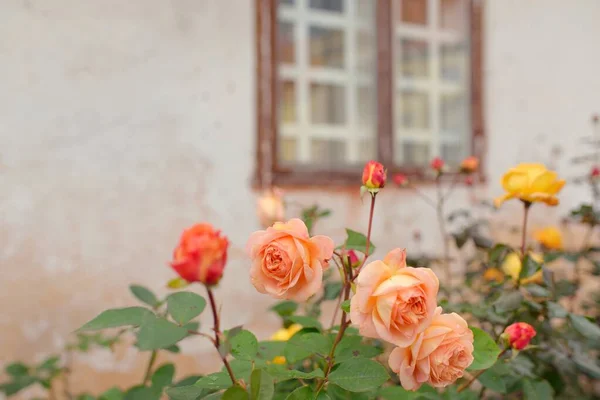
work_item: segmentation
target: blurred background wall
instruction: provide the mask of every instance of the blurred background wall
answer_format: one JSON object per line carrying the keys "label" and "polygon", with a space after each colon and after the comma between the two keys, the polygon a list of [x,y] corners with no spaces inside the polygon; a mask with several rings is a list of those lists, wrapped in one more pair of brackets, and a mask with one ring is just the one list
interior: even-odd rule
{"label": "blurred background wall", "polygon": [[[0,345],[0,364],[16,359],[33,361],[61,348],[72,331],[105,308],[135,304],[126,287],[134,281],[166,294],[165,282],[175,275],[167,265],[181,230],[197,221],[208,221],[221,229],[231,239],[230,262],[217,294],[223,301],[223,327],[245,324],[266,337],[278,326],[276,317],[263,312],[271,300],[256,293],[248,279],[244,245],[249,233],[259,228],[255,212],[256,193],[250,185],[255,162],[255,65],[254,6],[251,0],[4,0],[0,5]],[[473,189],[480,200],[500,194],[499,176],[519,160],[547,162],[566,178],[587,172],[572,166],[568,158],[586,149],[579,139],[591,134],[590,115],[600,112],[600,23],[600,3],[596,0],[493,0],[485,2],[484,62],[487,151],[484,168],[488,184]],[[374,222],[373,238],[380,256],[393,247],[414,247],[413,232],[420,229],[423,239],[419,249],[436,252],[440,242],[433,213],[410,192],[389,187],[381,195]],[[366,231],[367,208],[358,197],[359,170],[355,189],[320,188],[287,190],[287,198],[295,203],[333,208],[333,216],[315,230],[341,241],[344,226]],[[80,368],[72,379],[74,386],[93,392],[140,378],[144,357],[131,349],[111,354],[105,350],[75,357]],[[184,341],[178,374],[211,371],[215,358],[209,344],[196,339]],[[567,185],[561,196],[561,207],[533,209],[533,227],[556,221],[578,198],[589,195],[579,188]],[[473,195],[460,189],[453,198],[454,206],[469,204]],[[512,204],[493,216],[518,219],[517,204]],[[291,206],[290,217],[300,208]]]}

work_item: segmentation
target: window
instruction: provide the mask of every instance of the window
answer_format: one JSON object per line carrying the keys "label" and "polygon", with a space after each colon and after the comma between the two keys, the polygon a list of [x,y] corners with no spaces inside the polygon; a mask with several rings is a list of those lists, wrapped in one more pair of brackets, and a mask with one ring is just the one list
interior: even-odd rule
{"label": "window", "polygon": [[432,157],[441,156],[450,164],[457,163],[470,153],[481,157],[483,138],[481,67],[481,4],[476,0],[257,0],[257,51],[258,165],[256,179],[259,186],[295,184],[342,184],[356,181],[356,169],[371,158],[383,162],[391,171],[423,176],[424,168]]}

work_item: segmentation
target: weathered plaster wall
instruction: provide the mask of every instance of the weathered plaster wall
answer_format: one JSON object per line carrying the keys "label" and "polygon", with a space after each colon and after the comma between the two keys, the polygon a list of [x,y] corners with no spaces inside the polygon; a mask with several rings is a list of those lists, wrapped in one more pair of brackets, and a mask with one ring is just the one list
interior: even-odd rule
{"label": "weathered plaster wall", "polygon": [[[270,300],[256,293],[246,278],[247,264],[243,251],[248,234],[258,228],[249,180],[254,163],[253,9],[251,0],[51,0],[4,0],[0,5],[0,326],[0,364],[16,359],[32,361],[61,348],[71,331],[104,308],[134,304],[126,285],[135,281],[165,294],[164,284],[173,274],[166,265],[181,229],[196,221],[209,221],[222,229],[231,239],[230,263],[217,295],[228,298],[223,307],[223,326],[246,324],[266,337],[277,321],[263,312]],[[561,0],[489,0],[486,15],[486,104],[489,138],[488,174],[491,194],[498,195],[501,171],[518,161],[551,161],[567,177],[574,173],[565,156],[551,159],[551,148],[560,143],[566,155],[580,148],[577,138],[589,134],[589,116],[600,109],[600,50],[596,44],[600,33],[600,3],[592,0],[565,3]],[[433,213],[408,192],[389,189],[381,194],[372,235],[381,255],[394,246],[414,246],[411,235],[416,228],[424,232],[423,250],[440,248]],[[101,351],[74,358],[78,368],[72,386],[96,393],[114,384],[127,385],[140,378],[146,356],[123,350],[116,357]],[[324,189],[289,193],[293,201],[333,208],[336,216],[316,230],[341,240],[344,226],[366,230],[367,210],[354,191],[333,191]],[[209,346],[198,339],[183,343],[184,356],[177,357],[182,375],[210,370],[216,360]],[[584,193],[581,189],[566,187],[561,208],[534,210],[533,225],[556,219]],[[454,204],[468,204],[469,193],[457,190]],[[515,219],[516,204],[499,214]],[[487,195],[484,187],[476,189],[482,195]]]}

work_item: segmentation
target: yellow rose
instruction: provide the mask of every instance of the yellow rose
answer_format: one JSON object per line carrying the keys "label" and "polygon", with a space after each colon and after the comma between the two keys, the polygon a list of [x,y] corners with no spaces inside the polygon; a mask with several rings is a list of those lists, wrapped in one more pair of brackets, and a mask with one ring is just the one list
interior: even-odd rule
{"label": "yellow rose", "polygon": [[505,201],[509,199],[516,198],[529,203],[538,202],[543,202],[554,207],[560,202],[555,195],[561,190],[565,183],[565,180],[557,179],[557,173],[547,170],[543,164],[527,163],[522,163],[517,166],[509,170],[502,178],[502,185],[507,193],[503,196],[496,199],[494,203],[498,207]]}
{"label": "yellow rose", "polygon": [[[287,341],[297,332],[302,329],[302,326],[298,324],[294,324],[286,328],[282,328],[277,331],[269,338],[273,341]],[[275,364],[279,364],[282,365],[286,364],[286,359],[282,356],[277,356],[271,361]]]}
{"label": "yellow rose", "polygon": [[504,278],[504,274],[499,269],[495,268],[487,268],[483,276],[486,281],[494,281],[498,283],[499,283],[503,282]]}
{"label": "yellow rose", "polygon": [[558,250],[562,249],[562,235],[559,229],[551,226],[537,231],[534,234],[534,238],[544,246],[548,249]]}
{"label": "yellow rose", "polygon": [[[522,268],[521,259],[519,254],[515,252],[508,254],[504,260],[501,267],[502,271],[513,279],[513,281],[517,281],[519,277]],[[536,283],[538,284],[543,283],[543,274],[541,269],[531,276],[523,279],[519,282],[523,285],[531,283]],[[543,256],[537,253],[529,253],[530,257],[535,261],[539,263],[543,263]]]}

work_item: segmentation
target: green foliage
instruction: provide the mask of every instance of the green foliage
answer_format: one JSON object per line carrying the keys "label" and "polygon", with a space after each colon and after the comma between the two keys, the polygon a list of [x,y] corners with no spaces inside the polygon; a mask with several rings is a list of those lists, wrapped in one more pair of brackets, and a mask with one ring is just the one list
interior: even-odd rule
{"label": "green foliage", "polygon": [[239,386],[234,386],[228,389],[223,393],[222,400],[249,400],[249,397],[248,392]]}
{"label": "green foliage", "polygon": [[156,369],[151,378],[151,382],[152,388],[160,391],[167,386],[171,385],[172,383],[175,372],[175,366],[172,364],[166,364]]}
{"label": "green foliage", "polygon": [[553,398],[553,390],[549,383],[545,381],[536,381],[529,379],[524,379],[522,382],[522,387],[525,400],[548,400]]}
{"label": "green foliage", "polygon": [[231,346],[231,354],[236,358],[240,360],[252,360],[256,358],[258,351],[258,342],[255,336],[251,332],[246,330],[242,330],[235,335],[229,339]]}
{"label": "green foliage", "polygon": [[350,306],[351,302],[350,300],[346,300],[342,302],[340,307],[344,312],[349,313],[350,311]]}
{"label": "green foliage", "polygon": [[318,205],[313,205],[313,206],[306,208],[301,211],[301,218],[306,225],[309,232],[312,232],[314,225],[318,220],[326,217],[331,214],[331,210],[327,209],[320,209]]}
{"label": "green foliage", "polygon": [[250,400],[271,400],[274,394],[274,379],[265,370],[257,369],[252,372],[250,380]]}
{"label": "green foliage", "polygon": [[167,297],[167,308],[168,312],[177,323],[181,325],[185,324],[202,313],[206,305],[205,299],[201,296],[192,292],[180,292],[172,294]]}
{"label": "green foliage", "polygon": [[[352,230],[347,228],[346,231],[347,237],[344,245],[338,247],[338,249],[344,248],[347,250],[355,250],[364,253],[366,252],[367,237],[363,234]],[[369,248],[369,253],[372,254],[375,250],[375,246],[371,240]]]}
{"label": "green foliage", "polygon": [[129,288],[131,292],[137,299],[153,308],[158,307],[160,303],[155,294],[151,291],[145,287],[138,285],[130,285]]}
{"label": "green foliage", "polygon": [[304,316],[295,315],[286,318],[287,321],[298,324],[304,327],[305,328],[315,328],[319,330],[323,330],[321,323],[317,320],[313,318]]}
{"label": "green foliage", "polygon": [[185,328],[172,323],[163,318],[155,316],[147,319],[142,325],[137,335],[137,347],[141,350],[153,350],[170,347],[189,335],[188,334],[188,330]]}
{"label": "green foliage", "polygon": [[332,344],[328,337],[321,335],[323,334],[310,332],[308,333],[294,335],[290,340],[288,340],[284,349],[284,355],[288,362],[294,363],[315,354],[324,357],[327,355]]}
{"label": "green foliage", "polygon": [[471,327],[474,337],[474,350],[473,354],[474,360],[468,369],[471,370],[479,370],[486,369],[495,364],[500,353],[500,349],[494,340],[484,331],[478,328]]}
{"label": "green foliage", "polygon": [[346,390],[353,392],[362,392],[376,389],[389,379],[389,375],[386,369],[379,363],[375,361],[367,359],[351,359],[338,364],[329,377],[330,382],[337,385]]}
{"label": "green foliage", "polygon": [[114,309],[106,310],[90,321],[82,326],[78,331],[83,331],[98,330],[117,327],[130,326],[140,326],[147,320],[153,319],[154,315],[150,310],[142,307],[127,307],[129,308]]}
{"label": "green foliage", "polygon": [[289,394],[285,399],[288,400],[305,400],[310,399],[313,397],[313,393],[312,389],[308,386],[303,386],[298,388]]}

